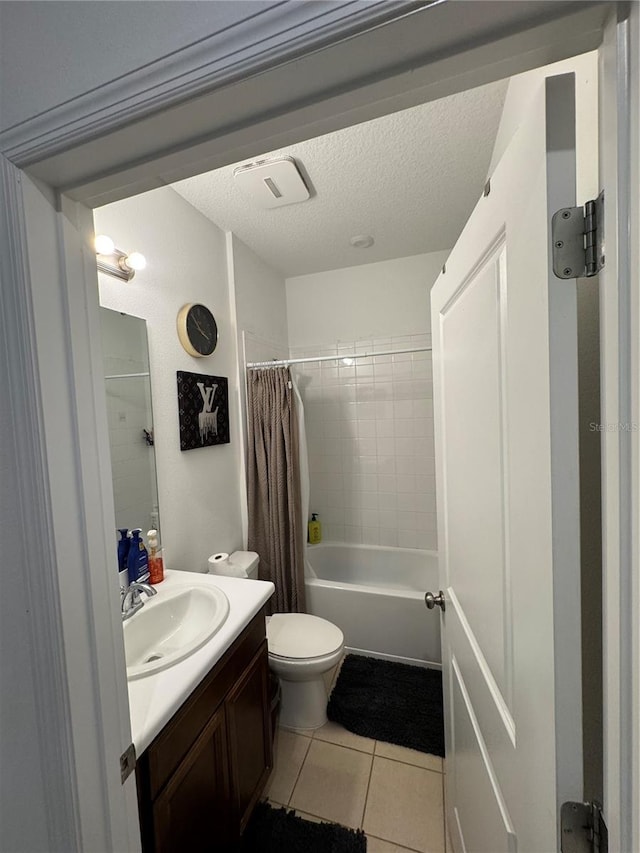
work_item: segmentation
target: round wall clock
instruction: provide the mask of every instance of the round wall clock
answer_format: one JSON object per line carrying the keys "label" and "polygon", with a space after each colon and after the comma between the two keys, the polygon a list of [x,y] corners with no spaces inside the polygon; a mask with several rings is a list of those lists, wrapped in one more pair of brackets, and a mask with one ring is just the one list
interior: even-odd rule
{"label": "round wall clock", "polygon": [[178,337],[185,351],[194,357],[210,356],[216,348],[218,337],[217,325],[213,314],[205,305],[197,303],[188,303],[183,306],[178,313],[177,320]]}

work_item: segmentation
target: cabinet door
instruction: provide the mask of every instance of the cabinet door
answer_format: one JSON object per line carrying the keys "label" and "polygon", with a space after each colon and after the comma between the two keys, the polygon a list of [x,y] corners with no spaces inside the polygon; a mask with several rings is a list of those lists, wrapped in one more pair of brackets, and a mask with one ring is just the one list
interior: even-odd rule
{"label": "cabinet door", "polygon": [[153,816],[155,843],[155,853],[200,853],[227,853],[231,848],[232,834],[226,723],[223,706],[210,720],[179,766],[169,782],[153,804]]}
{"label": "cabinet door", "polygon": [[267,781],[272,765],[272,742],[268,688],[268,658],[267,645],[265,641],[228,696],[225,704],[229,734],[232,794],[241,831],[243,831],[253,808]]}

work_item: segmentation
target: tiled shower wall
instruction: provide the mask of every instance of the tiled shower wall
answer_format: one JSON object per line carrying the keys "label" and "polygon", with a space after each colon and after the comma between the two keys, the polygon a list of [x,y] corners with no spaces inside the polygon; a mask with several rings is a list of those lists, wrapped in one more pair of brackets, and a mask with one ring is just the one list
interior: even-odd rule
{"label": "tiled shower wall", "polygon": [[[437,549],[433,428],[432,364],[430,351],[417,353],[356,359],[351,365],[342,361],[304,364],[293,367],[304,401],[311,485],[311,512],[318,512],[323,525],[323,539],[334,541],[415,548]],[[291,348],[291,357],[338,355],[344,360],[354,353],[431,346],[431,335],[408,335],[304,349]]]}

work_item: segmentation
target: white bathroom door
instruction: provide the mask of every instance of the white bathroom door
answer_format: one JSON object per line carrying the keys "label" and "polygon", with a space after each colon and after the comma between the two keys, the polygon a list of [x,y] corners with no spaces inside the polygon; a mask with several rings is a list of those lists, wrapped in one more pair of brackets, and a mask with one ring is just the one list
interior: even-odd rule
{"label": "white bathroom door", "polygon": [[547,78],[479,201],[432,291],[432,318],[440,578],[446,606],[442,619],[446,749],[446,811],[453,846],[458,853],[552,853],[559,849],[559,804],[568,799],[582,800],[582,772],[576,281],[556,279],[551,269],[550,220],[554,210],[575,205],[575,105],[573,74]]}

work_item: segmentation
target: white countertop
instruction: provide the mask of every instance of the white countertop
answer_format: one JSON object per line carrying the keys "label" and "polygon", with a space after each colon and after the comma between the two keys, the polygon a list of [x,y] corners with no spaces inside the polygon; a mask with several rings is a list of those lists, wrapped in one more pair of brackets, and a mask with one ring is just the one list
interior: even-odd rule
{"label": "white countertop", "polygon": [[269,582],[172,570],[166,570],[164,581],[157,586],[158,597],[162,596],[165,590],[174,590],[182,586],[216,586],[225,593],[229,601],[230,608],[228,617],[216,634],[204,645],[184,660],[154,674],[127,682],[128,686],[132,739],[137,755],[140,756],[211,669],[221,658],[234,641],[274,593],[274,585]]}

